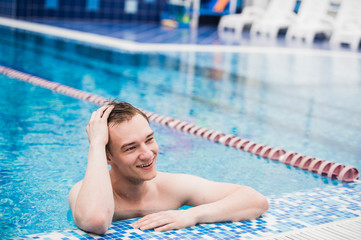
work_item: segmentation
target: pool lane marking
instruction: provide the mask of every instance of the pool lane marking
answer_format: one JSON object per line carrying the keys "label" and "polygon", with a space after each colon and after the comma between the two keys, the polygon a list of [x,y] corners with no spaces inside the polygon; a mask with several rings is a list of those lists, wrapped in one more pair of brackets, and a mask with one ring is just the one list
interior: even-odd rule
{"label": "pool lane marking", "polygon": [[335,57],[337,56],[361,58],[361,52],[327,50],[304,48],[293,48],[272,46],[270,47],[265,46],[261,47],[253,46],[231,45],[211,45],[189,44],[168,44],[146,43],[135,42],[107,36],[74,30],[42,24],[8,18],[0,17],[0,25],[54,36],[103,46],[134,52],[208,52],[249,53],[280,54],[292,54],[305,55],[330,56]]}
{"label": "pool lane marking", "polygon": [[[194,125],[194,124],[158,114],[141,109],[148,117],[150,121],[159,124],[209,140],[218,143],[254,154],[261,157],[281,162],[288,165],[315,173],[330,178],[335,178],[344,182],[351,182],[359,178],[359,172],[354,166],[346,166],[342,164],[302,155],[293,151],[288,152],[281,148],[277,148],[258,143],[230,134],[228,134]],[[0,73],[12,78],[29,83],[78,99],[87,101],[99,105],[103,105],[107,104],[108,100],[100,96],[64,85],[59,83],[47,80],[0,65]]]}

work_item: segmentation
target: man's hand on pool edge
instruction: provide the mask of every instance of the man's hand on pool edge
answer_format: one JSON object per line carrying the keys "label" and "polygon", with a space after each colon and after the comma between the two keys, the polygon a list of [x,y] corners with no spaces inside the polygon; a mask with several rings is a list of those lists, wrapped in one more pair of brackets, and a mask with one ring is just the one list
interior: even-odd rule
{"label": "man's hand on pool edge", "polygon": [[166,211],[162,211],[157,213],[150,214],[140,219],[131,225],[136,229],[145,230],[153,229],[156,231],[165,231],[169,230],[186,228],[191,227],[197,224],[195,217],[187,210],[170,210]]}

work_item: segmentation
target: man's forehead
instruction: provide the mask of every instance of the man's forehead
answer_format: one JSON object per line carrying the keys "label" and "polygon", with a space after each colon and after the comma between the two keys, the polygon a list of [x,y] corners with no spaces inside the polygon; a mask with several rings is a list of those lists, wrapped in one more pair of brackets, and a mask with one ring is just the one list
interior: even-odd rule
{"label": "man's forehead", "polygon": [[132,137],[134,138],[139,137],[144,137],[148,135],[153,133],[153,132],[149,124],[145,118],[139,115],[134,117],[131,120],[122,122],[117,124],[113,124],[109,125],[109,134],[112,138],[112,136],[120,138],[120,139]]}

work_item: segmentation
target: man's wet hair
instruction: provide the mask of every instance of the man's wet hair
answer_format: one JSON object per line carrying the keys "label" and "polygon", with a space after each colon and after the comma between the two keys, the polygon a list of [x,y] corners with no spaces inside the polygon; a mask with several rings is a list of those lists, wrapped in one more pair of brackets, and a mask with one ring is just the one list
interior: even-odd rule
{"label": "man's wet hair", "polygon": [[144,117],[147,121],[149,124],[149,120],[145,113],[139,109],[126,102],[118,102],[113,100],[113,101],[108,102],[108,105],[110,105],[114,106],[108,118],[108,124],[109,126],[113,125],[113,126],[121,123],[126,121],[130,121],[132,118],[138,114]]}

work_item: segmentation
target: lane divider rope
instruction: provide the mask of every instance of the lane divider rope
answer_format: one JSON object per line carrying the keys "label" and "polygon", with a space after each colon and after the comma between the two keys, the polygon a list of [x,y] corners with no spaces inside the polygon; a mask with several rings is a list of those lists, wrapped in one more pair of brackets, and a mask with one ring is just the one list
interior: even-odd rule
{"label": "lane divider rope", "polygon": [[[150,121],[159,124],[209,140],[218,143],[254,154],[261,157],[281,162],[288,165],[315,173],[345,182],[352,182],[359,178],[359,171],[354,167],[328,161],[312,157],[302,155],[298,153],[290,151],[261,144],[230,134],[228,134],[194,125],[194,124],[161,115],[141,109],[148,117]],[[109,101],[102,97],[80,90],[55,82],[50,81],[28,74],[0,65],[0,72],[6,76],[30,83],[71,97],[90,102],[99,105],[104,105]]]}

